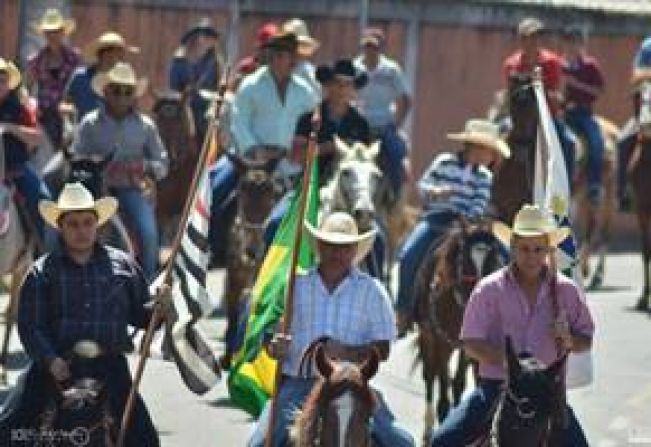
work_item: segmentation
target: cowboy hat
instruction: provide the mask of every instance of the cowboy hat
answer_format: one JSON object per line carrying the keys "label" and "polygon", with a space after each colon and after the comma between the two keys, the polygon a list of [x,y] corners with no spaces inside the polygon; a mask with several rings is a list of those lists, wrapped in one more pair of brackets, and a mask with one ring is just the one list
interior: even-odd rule
{"label": "cowboy hat", "polygon": [[187,44],[187,42],[196,36],[202,35],[207,37],[220,38],[220,33],[214,27],[211,20],[207,17],[203,17],[190,27],[181,37],[180,42],[183,45]]}
{"label": "cowboy hat", "polygon": [[8,77],[8,89],[13,90],[19,86],[21,82],[21,74],[17,67],[10,61],[0,58],[0,72],[5,72]]}
{"label": "cowboy hat", "polygon": [[537,237],[547,235],[549,239],[549,245],[555,247],[565,239],[570,234],[570,230],[566,227],[558,228],[550,215],[542,210],[536,205],[525,204],[518,212],[515,216],[512,229],[502,222],[494,222],[492,228],[493,234],[502,242],[506,245],[510,245],[513,234],[522,237]]}
{"label": "cowboy hat", "polygon": [[477,144],[483,146],[490,147],[505,158],[509,158],[511,154],[508,144],[500,137],[499,127],[493,123],[489,121],[481,119],[470,119],[465,124],[464,131],[456,133],[450,133],[446,136],[453,141],[459,141]]}
{"label": "cowboy hat", "polygon": [[101,50],[109,48],[121,48],[131,53],[139,53],[139,47],[127,45],[126,40],[119,34],[113,31],[104,33],[85,47],[84,52],[84,57],[88,62],[92,64],[97,62],[97,55]]}
{"label": "cowboy hat", "polygon": [[356,223],[352,216],[345,212],[333,212],[324,218],[318,229],[305,220],[304,225],[313,241],[321,241],[329,244],[340,245],[346,245],[357,244],[357,251],[355,255],[353,263],[357,264],[363,260],[371,249],[376,235],[376,229],[360,234]]}
{"label": "cowboy hat", "polygon": [[295,33],[298,41],[298,47],[297,51],[300,56],[310,57],[319,47],[321,42],[310,36],[306,23],[301,19],[295,18],[285,22],[282,26],[282,31]]}
{"label": "cowboy hat", "polygon": [[135,96],[138,97],[143,95],[146,90],[148,82],[146,78],[138,79],[133,68],[129,63],[123,62],[118,62],[107,73],[99,73],[93,77],[92,83],[92,87],[96,94],[103,98],[104,94],[104,90],[107,85],[112,84],[131,86],[135,87]]}
{"label": "cowboy hat", "polygon": [[48,200],[41,200],[38,205],[39,211],[45,222],[55,228],[59,228],[58,220],[65,212],[84,211],[95,211],[98,219],[98,226],[104,223],[114,215],[118,207],[118,203],[116,199],[112,197],[105,197],[95,200],[90,192],[81,182],[66,184],[60,194],[56,203]]}
{"label": "cowboy hat", "polygon": [[315,76],[318,82],[322,84],[326,84],[335,78],[340,77],[352,80],[356,89],[362,89],[368,82],[368,77],[366,73],[356,69],[352,62],[348,59],[342,59],[335,62],[334,66],[320,65],[316,70]]}
{"label": "cowboy hat", "polygon": [[269,38],[267,42],[264,46],[266,48],[277,51],[285,51],[293,53],[296,53],[298,46],[298,37],[294,32],[282,31],[282,30],[277,33]]}
{"label": "cowboy hat", "polygon": [[50,8],[45,12],[39,21],[33,24],[33,28],[37,33],[41,34],[49,32],[63,31],[65,35],[71,34],[75,28],[75,20],[64,18],[60,11],[54,8]]}

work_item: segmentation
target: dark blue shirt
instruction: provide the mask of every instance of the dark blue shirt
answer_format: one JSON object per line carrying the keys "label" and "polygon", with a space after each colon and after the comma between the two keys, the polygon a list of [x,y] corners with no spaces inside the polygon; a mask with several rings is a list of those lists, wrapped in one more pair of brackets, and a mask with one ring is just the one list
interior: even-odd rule
{"label": "dark blue shirt", "polygon": [[96,66],[79,67],[73,74],[66,88],[65,97],[70,98],[76,109],[78,114],[78,120],[81,121],[85,114],[99,107],[102,102],[102,98],[96,94],[92,87],[91,81],[97,72]]}
{"label": "dark blue shirt", "polygon": [[71,259],[61,247],[39,258],[30,269],[21,288],[17,322],[20,339],[27,353],[34,361],[46,364],[55,357],[65,354],[79,340],[94,340],[107,351],[115,354],[132,350],[133,346],[127,331],[127,325],[144,328],[151,317],[151,310],[144,305],[149,299],[147,284],[140,268],[126,253],[113,248],[97,244],[89,261],[82,265]]}

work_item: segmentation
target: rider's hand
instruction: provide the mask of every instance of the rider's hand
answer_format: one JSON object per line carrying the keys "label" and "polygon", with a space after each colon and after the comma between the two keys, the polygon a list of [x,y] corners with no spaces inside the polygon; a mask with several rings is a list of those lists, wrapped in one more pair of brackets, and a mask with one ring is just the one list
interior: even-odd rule
{"label": "rider's hand", "polygon": [[292,338],[289,334],[276,333],[270,342],[267,347],[270,356],[278,360],[283,358],[287,355]]}
{"label": "rider's hand", "polygon": [[167,284],[162,284],[156,289],[155,296],[155,301],[159,312],[164,315],[167,315],[170,311],[173,305],[172,291],[171,287]]}
{"label": "rider's hand", "polygon": [[57,382],[64,382],[70,378],[70,371],[67,363],[63,359],[59,357],[55,357],[49,364],[49,370],[50,372]]}
{"label": "rider's hand", "polygon": [[559,339],[561,342],[564,349],[568,350],[572,350],[572,338],[570,328],[567,319],[563,313],[552,323],[552,333],[555,339]]}

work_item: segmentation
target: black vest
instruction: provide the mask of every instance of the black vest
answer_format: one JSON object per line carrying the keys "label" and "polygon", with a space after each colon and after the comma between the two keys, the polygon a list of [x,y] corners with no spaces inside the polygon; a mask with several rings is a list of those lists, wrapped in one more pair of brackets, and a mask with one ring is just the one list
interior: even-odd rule
{"label": "black vest", "polygon": [[[14,136],[8,133],[3,134],[5,153],[5,168],[9,171],[22,167],[23,164],[29,160],[28,148],[24,143]],[[8,123],[19,124],[25,107],[20,101],[15,93],[10,93],[0,104],[0,122]]]}

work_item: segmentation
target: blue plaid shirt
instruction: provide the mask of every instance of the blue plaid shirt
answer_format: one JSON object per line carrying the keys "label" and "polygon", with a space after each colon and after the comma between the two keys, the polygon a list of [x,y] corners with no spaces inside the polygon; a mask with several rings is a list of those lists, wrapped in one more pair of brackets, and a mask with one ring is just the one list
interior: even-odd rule
{"label": "blue plaid shirt", "polygon": [[61,247],[37,260],[28,272],[21,290],[17,322],[20,339],[28,355],[37,362],[49,363],[54,357],[62,355],[79,340],[95,340],[109,353],[119,353],[132,350],[133,346],[127,331],[128,324],[138,327],[147,327],[152,311],[144,305],[149,299],[147,284],[140,268],[128,255],[116,249],[97,244],[89,261],[82,265],[71,259]]}
{"label": "blue plaid shirt", "polygon": [[322,282],[316,267],[305,275],[298,276],[295,285],[295,297],[291,330],[293,337],[288,354],[283,363],[283,373],[292,376],[298,376],[300,363],[303,352],[313,342],[322,337],[328,337],[347,345],[362,345],[382,341],[391,341],[396,337],[395,319],[388,293],[381,283],[355,267],[331,294]]}

